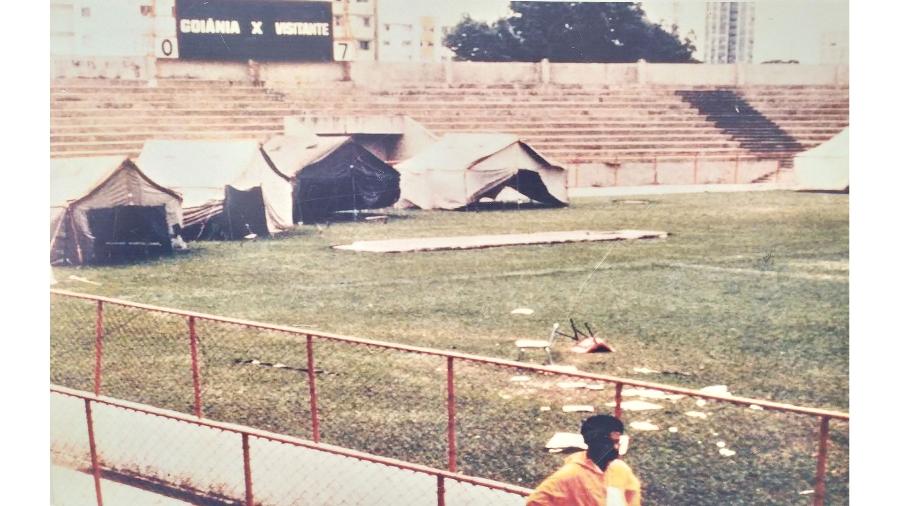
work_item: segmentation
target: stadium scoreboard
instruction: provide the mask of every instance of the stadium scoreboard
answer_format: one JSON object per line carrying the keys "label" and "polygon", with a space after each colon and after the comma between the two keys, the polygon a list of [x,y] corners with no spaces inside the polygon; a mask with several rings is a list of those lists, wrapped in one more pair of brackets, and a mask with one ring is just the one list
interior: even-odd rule
{"label": "stadium scoreboard", "polygon": [[156,57],[209,61],[289,61],[325,62],[334,60],[334,50],[331,2],[319,1],[276,0],[175,0],[171,19],[157,19],[167,30],[157,29],[157,33],[163,32],[156,42]]}

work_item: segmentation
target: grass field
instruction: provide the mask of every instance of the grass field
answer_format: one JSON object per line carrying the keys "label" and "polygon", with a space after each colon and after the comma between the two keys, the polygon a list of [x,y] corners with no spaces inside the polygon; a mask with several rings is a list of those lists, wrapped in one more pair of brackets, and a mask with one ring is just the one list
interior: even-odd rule
{"label": "grass field", "polygon": [[[392,212],[388,224],[336,223],[320,230],[308,226],[276,239],[246,243],[195,243],[188,253],[144,264],[53,270],[61,288],[166,306],[510,359],[515,358],[514,338],[545,336],[554,321],[589,321],[617,350],[616,354],[571,355],[564,341],[555,346],[555,361],[589,371],[692,387],[725,384],[733,394],[845,411],[848,405],[848,196],[762,191],[757,193],[652,196],[647,204],[627,204],[612,198],[576,199],[570,208],[469,212]],[[678,424],[680,432],[635,432],[629,459],[645,483],[646,504],[806,504],[814,470],[815,421],[722,406],[705,408],[717,422],[682,418],[691,401],[684,400],[656,414],[626,413],[626,422],[649,419],[665,427]],[[421,380],[442,363],[333,345],[322,367],[339,372],[322,385],[328,417],[323,428],[326,440],[439,466],[444,425],[440,378]],[[536,411],[540,405],[559,407],[559,394],[536,383],[513,390],[506,375],[474,369],[461,384],[461,470],[532,486],[560,460],[537,451],[553,431],[575,431],[582,415]],[[494,248],[481,250],[378,255],[333,250],[328,246],[366,239],[568,230],[612,230],[625,228],[664,230],[671,236],[664,240]],[[211,416],[300,434],[295,417],[304,417],[302,403],[292,404],[306,384],[287,383],[274,372],[251,372],[223,366],[207,373]],[[140,388],[142,401],[184,410],[190,386],[165,326],[181,322],[153,322],[152,333],[135,323],[120,331],[142,328],[140,348],[131,350],[132,361],[166,364],[156,369],[159,385],[132,376],[119,383],[123,397]],[[64,331],[55,326],[50,372],[54,381],[83,388],[89,357],[56,338]],[[847,503],[847,429],[836,425],[829,465],[829,504]],[[252,340],[278,341],[279,336],[240,335],[237,329],[217,346],[234,348],[228,359],[245,354]],[[732,459],[719,458],[714,442],[724,438],[737,453]],[[568,399],[603,407],[599,399],[582,392]],[[272,359],[301,362],[305,355],[293,349]],[[246,399],[265,399],[266,409],[247,410]],[[535,310],[529,317],[509,314],[517,306]],[[98,282],[99,286],[69,279],[70,274]],[[639,375],[635,367],[665,372]],[[54,316],[66,312],[55,304]],[[135,364],[125,360],[121,372]]]}

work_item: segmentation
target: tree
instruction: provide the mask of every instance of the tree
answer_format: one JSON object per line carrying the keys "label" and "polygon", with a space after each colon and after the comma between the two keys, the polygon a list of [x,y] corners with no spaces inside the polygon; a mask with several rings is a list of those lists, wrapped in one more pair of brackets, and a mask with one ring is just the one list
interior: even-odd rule
{"label": "tree", "polygon": [[512,15],[490,24],[476,21],[467,15],[445,37],[444,44],[452,50],[458,59],[476,61],[522,61],[535,62],[545,58],[554,62],[634,62],[640,59],[650,62],[696,62],[691,56],[695,49],[691,39],[681,40],[674,25],[671,32],[649,21],[638,3],[530,2],[511,2]]}

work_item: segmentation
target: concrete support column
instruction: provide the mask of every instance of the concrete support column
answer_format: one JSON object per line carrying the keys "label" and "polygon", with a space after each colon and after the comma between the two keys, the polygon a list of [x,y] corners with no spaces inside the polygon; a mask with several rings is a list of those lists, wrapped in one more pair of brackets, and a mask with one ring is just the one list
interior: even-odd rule
{"label": "concrete support column", "polygon": [[639,59],[636,64],[636,73],[637,83],[642,85],[646,84],[647,78],[646,61],[643,59]]}
{"label": "concrete support column", "polygon": [[453,84],[453,60],[445,60],[442,62],[443,68],[444,80],[445,84]]}
{"label": "concrete support column", "polygon": [[746,78],[746,74],[744,66],[745,65],[738,63],[733,64],[734,70],[734,86],[741,86],[745,84]]}
{"label": "concrete support column", "polygon": [[155,55],[150,55],[146,57],[145,70],[145,75],[141,76],[147,81],[147,86],[153,88],[157,87],[158,79],[157,59],[156,59]]}
{"label": "concrete support column", "polygon": [[548,84],[551,82],[550,67],[550,63],[548,59],[544,58],[539,62],[540,68],[540,84]]}

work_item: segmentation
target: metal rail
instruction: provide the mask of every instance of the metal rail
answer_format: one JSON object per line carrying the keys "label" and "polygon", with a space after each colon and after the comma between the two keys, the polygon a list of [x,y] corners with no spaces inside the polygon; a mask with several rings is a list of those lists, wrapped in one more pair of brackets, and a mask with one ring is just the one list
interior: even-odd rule
{"label": "metal rail", "polygon": [[470,354],[327,333],[312,330],[181,310],[56,289],[50,289],[51,294],[90,301],[97,303],[94,383],[96,396],[100,394],[104,303],[147,311],[182,316],[188,320],[192,375],[194,390],[194,420],[202,418],[201,380],[199,370],[195,323],[197,319],[295,335],[306,340],[311,425],[313,441],[320,445],[318,402],[313,344],[315,339],[320,339],[416,354],[443,357],[446,361],[448,470],[451,474],[456,471],[457,452],[455,379],[454,364],[456,360],[534,372],[540,374],[564,376],[613,384],[615,388],[615,415],[620,418],[622,411],[622,390],[624,386],[635,387],[746,407],[756,406],[765,410],[815,417],[819,422],[819,436],[813,506],[824,505],[827,453],[830,420],[849,421],[849,414],[833,410],[806,407],[760,399],[708,393],[688,388],[579,371],[561,371],[555,368]]}
{"label": "metal rail", "polygon": [[438,495],[438,502],[443,504],[445,491],[444,483],[449,480],[525,497],[531,493],[531,489],[488,479],[466,475],[390,458],[375,455],[327,444],[310,441],[295,437],[262,430],[237,424],[216,421],[134,402],[93,394],[89,392],[51,384],[49,390],[54,393],[84,400],[85,404],[87,427],[90,441],[92,472],[94,476],[98,505],[102,506],[100,479],[102,472],[97,456],[92,414],[92,404],[103,404],[139,413],[218,430],[239,435],[242,442],[242,463],[244,471],[245,504],[253,505],[252,472],[249,438],[252,437],[341,456],[432,476],[436,478],[435,489]]}

